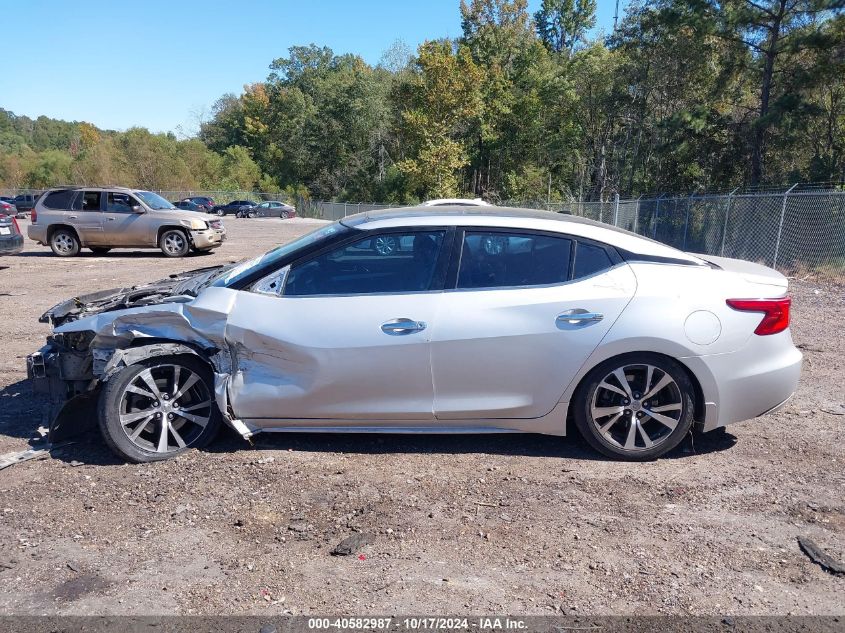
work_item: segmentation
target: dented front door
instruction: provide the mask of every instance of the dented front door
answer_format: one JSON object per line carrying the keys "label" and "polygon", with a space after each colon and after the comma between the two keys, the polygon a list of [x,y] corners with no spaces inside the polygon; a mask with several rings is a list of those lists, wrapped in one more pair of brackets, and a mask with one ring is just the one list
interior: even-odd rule
{"label": "dented front door", "polygon": [[260,428],[269,428],[308,421],[316,426],[319,420],[358,420],[365,426],[379,420],[408,421],[408,426],[433,420],[433,392],[429,349],[431,326],[441,293],[420,293],[323,297],[279,297],[240,291],[227,321],[226,340],[235,351],[237,366],[230,385],[230,402],[236,416]]}

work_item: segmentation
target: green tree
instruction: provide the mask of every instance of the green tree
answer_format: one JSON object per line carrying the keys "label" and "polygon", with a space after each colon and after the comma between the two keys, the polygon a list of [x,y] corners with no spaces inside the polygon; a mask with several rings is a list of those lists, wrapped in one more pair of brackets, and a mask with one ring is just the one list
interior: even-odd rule
{"label": "green tree", "polygon": [[558,53],[565,52],[571,55],[577,46],[585,42],[587,32],[595,26],[595,20],[596,0],[542,0],[541,8],[534,14],[537,31],[544,44],[552,51]]}

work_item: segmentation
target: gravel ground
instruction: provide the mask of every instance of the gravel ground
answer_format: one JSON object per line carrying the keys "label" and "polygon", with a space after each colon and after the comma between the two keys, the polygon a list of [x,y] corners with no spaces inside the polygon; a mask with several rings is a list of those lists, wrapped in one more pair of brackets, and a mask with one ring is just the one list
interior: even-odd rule
{"label": "gravel ground", "polygon": [[[804,377],[794,400],[784,411],[688,442],[668,457],[645,465],[602,460],[579,439],[532,436],[450,437],[283,435],[260,437],[252,448],[228,430],[206,451],[194,451],[166,464],[130,465],[117,462],[93,433],[43,459],[17,464],[0,472],[0,614],[322,614],[326,613],[705,614],[845,614],[845,579],[823,571],[800,552],[795,537],[808,535],[836,559],[845,560],[843,340],[844,286],[807,279],[793,282],[795,339],[805,352]],[[169,273],[248,257],[313,228],[313,221],[229,220],[230,240],[213,254],[173,261],[151,251],[60,259],[30,242],[20,256],[0,257],[0,319],[4,328],[0,358],[0,453],[28,448],[42,421],[43,404],[31,395],[25,374],[25,355],[40,347],[49,328],[36,320],[50,305],[75,294],[161,278]],[[356,531],[372,534],[372,541],[350,557],[330,556],[333,546]]]}

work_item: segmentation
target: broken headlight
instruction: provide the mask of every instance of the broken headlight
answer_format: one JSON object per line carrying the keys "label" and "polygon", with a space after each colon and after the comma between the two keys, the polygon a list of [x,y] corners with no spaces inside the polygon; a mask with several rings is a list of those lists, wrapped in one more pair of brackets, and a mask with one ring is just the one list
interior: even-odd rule
{"label": "broken headlight", "polygon": [[57,333],[48,337],[48,341],[52,342],[61,347],[74,351],[84,351],[88,349],[95,336],[94,331],[77,331],[79,332]]}

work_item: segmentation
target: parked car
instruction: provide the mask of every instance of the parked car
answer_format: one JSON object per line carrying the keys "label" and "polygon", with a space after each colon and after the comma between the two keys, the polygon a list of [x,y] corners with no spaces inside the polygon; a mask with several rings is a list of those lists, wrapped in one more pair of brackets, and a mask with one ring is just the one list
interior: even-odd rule
{"label": "parked car", "polygon": [[12,196],[0,196],[0,202],[5,202],[14,205],[14,197]]}
{"label": "parked car", "polygon": [[257,203],[249,200],[235,200],[223,205],[215,205],[212,210],[212,213],[215,213],[220,216],[228,215],[230,214],[237,215],[242,209],[256,206]]}
{"label": "parked car", "polygon": [[239,217],[276,217],[284,219],[292,218],[296,217],[296,211],[295,207],[279,201],[266,201],[252,207],[242,208],[239,212]]}
{"label": "parked car", "polygon": [[153,192],[123,188],[105,188],[87,187],[49,190],[38,202],[32,213],[28,234],[29,238],[43,245],[49,245],[56,255],[64,257],[77,255],[83,247],[88,247],[96,254],[105,254],[113,248],[159,248],[168,257],[182,257],[190,251],[206,251],[220,246],[226,238],[226,231],[219,220],[208,221],[197,217],[196,213],[177,209],[169,202]]}
{"label": "parked car", "polygon": [[14,216],[5,214],[0,208],[0,255],[7,255],[19,253],[23,250],[23,237],[18,224]]}
{"label": "parked car", "polygon": [[214,199],[212,197],[204,196],[193,196],[187,198],[187,199],[203,208],[207,212],[211,212],[215,205]]}
{"label": "parked car", "polygon": [[18,212],[13,202],[10,202],[6,200],[0,200],[0,214],[14,217]]}
{"label": "parked car", "polygon": [[203,206],[194,202],[189,199],[184,199],[172,203],[176,208],[189,211],[200,212],[207,212],[207,209]]}
{"label": "parked car", "polygon": [[[610,457],[632,460],[653,459],[676,447],[694,426],[706,432],[783,407],[797,386],[803,357],[790,339],[787,279],[775,270],[746,261],[693,255],[616,228],[578,217],[537,211],[467,206],[433,212],[425,207],[353,215],[245,262],[179,274],[151,284],[75,297],[50,309],[41,319],[54,327],[46,345],[27,359],[28,376],[60,406],[78,395],[98,399],[98,423],[107,444],[125,460],[143,462],[164,459],[211,441],[223,421],[247,439],[260,432],[301,431],[437,433],[525,432],[566,435],[568,417],[592,446]],[[401,256],[381,257],[358,245],[387,235],[412,239],[412,249]],[[81,428],[91,416],[69,416],[65,408],[50,424],[51,441]],[[487,237],[495,237],[501,248],[484,248]]]}
{"label": "parked car", "polygon": [[17,195],[14,199],[14,205],[19,213],[27,214],[31,212],[39,198],[41,194],[37,193],[33,194],[23,194]]}

